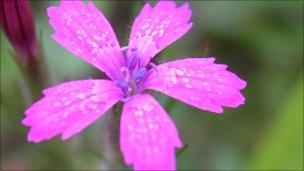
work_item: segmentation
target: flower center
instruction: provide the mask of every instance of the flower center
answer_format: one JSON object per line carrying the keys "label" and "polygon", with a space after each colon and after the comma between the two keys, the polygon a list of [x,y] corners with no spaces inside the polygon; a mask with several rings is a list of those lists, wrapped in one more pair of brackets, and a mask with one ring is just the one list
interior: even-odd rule
{"label": "flower center", "polygon": [[117,85],[121,88],[124,93],[124,98],[127,98],[132,96],[137,93],[140,93],[139,86],[140,82],[147,72],[147,70],[145,67],[141,67],[141,59],[137,49],[135,48],[128,48],[128,47],[122,49],[124,57],[125,57],[125,65],[120,68],[121,75],[122,75],[121,79],[117,80]]}

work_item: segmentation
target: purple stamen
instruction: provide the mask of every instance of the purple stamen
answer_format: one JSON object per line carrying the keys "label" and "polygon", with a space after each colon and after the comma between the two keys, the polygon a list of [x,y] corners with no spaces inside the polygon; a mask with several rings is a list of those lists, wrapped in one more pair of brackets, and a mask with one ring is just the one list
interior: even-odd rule
{"label": "purple stamen", "polygon": [[137,48],[123,47],[122,50],[124,57],[125,55],[126,62],[126,66],[121,67],[120,70],[122,73],[122,79],[121,79],[117,81],[117,85],[121,88],[125,95],[125,98],[129,97],[137,93],[138,93],[138,89],[139,85],[138,85],[144,76],[147,72],[147,69],[144,67],[140,67],[141,58],[140,57]]}

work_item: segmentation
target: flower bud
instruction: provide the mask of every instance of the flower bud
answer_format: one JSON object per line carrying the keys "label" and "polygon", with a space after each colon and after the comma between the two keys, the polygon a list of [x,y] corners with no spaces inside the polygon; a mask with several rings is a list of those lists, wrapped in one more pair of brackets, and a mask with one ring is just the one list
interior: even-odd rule
{"label": "flower bud", "polygon": [[39,48],[35,30],[34,22],[31,9],[30,4],[28,0],[0,0],[0,12],[1,14],[0,19],[0,23],[1,27],[14,48],[16,53],[16,57],[24,63],[28,64],[32,62],[29,61],[35,61],[39,54]]}

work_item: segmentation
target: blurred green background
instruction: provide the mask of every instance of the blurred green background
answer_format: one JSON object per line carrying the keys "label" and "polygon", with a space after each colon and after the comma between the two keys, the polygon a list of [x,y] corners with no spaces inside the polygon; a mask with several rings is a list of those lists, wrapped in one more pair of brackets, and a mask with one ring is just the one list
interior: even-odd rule
{"label": "blurred green background", "polygon": [[[256,170],[303,170],[303,164],[303,1],[189,1],[193,12],[192,20],[194,24],[193,28],[182,38],[163,51],[158,60],[159,63],[178,58],[197,56],[215,56],[217,63],[228,64],[229,70],[235,72],[249,84],[243,92],[246,98],[246,104],[236,109],[226,109],[223,115],[215,115],[209,112],[202,111],[171,99],[161,94],[155,94],[171,115],[180,133],[181,140],[189,146],[177,157],[177,170],[241,170],[245,169]],[[58,170],[79,169],[91,170],[109,169],[108,165],[103,159],[103,155],[101,137],[104,131],[103,126],[105,122],[103,117],[81,133],[64,142],[57,137],[49,141],[37,144],[27,142],[26,137],[28,129],[21,124],[25,108],[31,104],[31,100],[27,96],[24,86],[23,76],[8,52],[12,49],[1,29],[1,169],[7,170],[60,169]],[[54,1],[31,1],[37,31],[42,44],[48,69],[51,74],[51,85],[65,81],[100,77],[102,73],[71,54],[49,37],[54,32],[48,23],[46,12],[48,6],[58,4]],[[114,28],[122,45],[126,45],[132,22],[141,9],[143,2],[135,1],[95,1],[95,5],[102,10]]]}

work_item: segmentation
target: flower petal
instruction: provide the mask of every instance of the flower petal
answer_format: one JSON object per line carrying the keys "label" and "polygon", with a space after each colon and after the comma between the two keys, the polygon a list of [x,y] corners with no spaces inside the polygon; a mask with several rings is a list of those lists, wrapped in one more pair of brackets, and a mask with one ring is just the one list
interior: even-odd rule
{"label": "flower petal", "polygon": [[132,27],[130,38],[129,47],[138,49],[140,56],[143,58],[141,64],[142,66],[146,66],[150,60],[152,58],[159,52],[166,47],[184,35],[191,27],[193,23],[188,23],[191,16],[191,11],[188,4],[186,3],[181,6],[177,8],[175,2],[169,1],[159,1],[154,8],[151,8],[150,4],[146,4],[143,8],[138,17],[136,18]]}
{"label": "flower petal", "polygon": [[45,96],[26,110],[26,117],[23,121],[23,124],[31,127],[28,137],[28,141],[38,142],[49,139],[62,132],[62,138],[67,139],[79,132],[89,125],[101,116],[122,97],[122,92],[113,82],[106,80],[80,80],[60,84],[45,90],[44,91]]}
{"label": "flower petal", "polygon": [[143,87],[162,92],[174,98],[201,109],[217,113],[223,112],[222,106],[225,107],[237,107],[244,103],[245,99],[239,91],[246,86],[246,82],[242,80],[235,74],[226,70],[227,66],[220,64],[214,64],[215,58],[187,58],[185,59],[177,60],[162,64],[153,69],[145,80]]}
{"label": "flower petal", "polygon": [[129,101],[124,104],[123,111],[121,118],[120,133],[120,147],[126,163],[129,164],[133,164],[135,170],[175,170],[175,153],[174,148],[182,145],[178,135],[177,129],[175,128],[174,124],[168,115],[156,100],[148,94],[137,94]]}
{"label": "flower petal", "polygon": [[61,1],[60,6],[53,6],[48,8],[48,15],[50,18],[50,24],[54,27],[55,32],[52,36],[56,41],[68,50],[106,73],[111,78],[116,77],[115,73],[120,67],[121,62],[123,62],[123,58],[118,41],[110,24],[101,12],[90,2],[86,4],[80,1]]}

